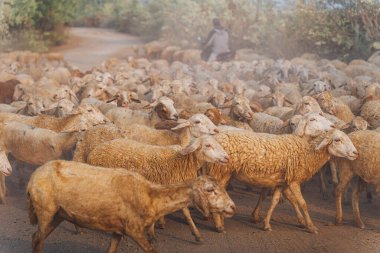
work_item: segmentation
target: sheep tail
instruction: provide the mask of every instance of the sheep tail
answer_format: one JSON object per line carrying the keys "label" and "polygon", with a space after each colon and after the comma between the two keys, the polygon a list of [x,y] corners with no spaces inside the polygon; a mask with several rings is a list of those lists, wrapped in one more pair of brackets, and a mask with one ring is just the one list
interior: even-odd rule
{"label": "sheep tail", "polygon": [[28,192],[28,196],[29,208],[28,212],[29,216],[30,224],[35,225],[39,224],[38,223],[38,218],[35,211],[34,207],[31,200],[30,201],[30,196]]}

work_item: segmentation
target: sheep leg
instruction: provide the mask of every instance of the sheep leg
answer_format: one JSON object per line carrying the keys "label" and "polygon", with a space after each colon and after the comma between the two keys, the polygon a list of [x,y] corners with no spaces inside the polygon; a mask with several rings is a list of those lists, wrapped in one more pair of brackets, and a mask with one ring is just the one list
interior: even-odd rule
{"label": "sheep leg", "polygon": [[196,226],[191,216],[191,214],[188,208],[183,208],[182,211],[190,227],[192,234],[194,235],[197,242],[202,242],[205,240],[202,237],[202,236]]}
{"label": "sheep leg", "polygon": [[328,195],[326,183],[326,176],[325,172],[326,168],[326,166],[325,164],[319,172],[320,180],[320,184],[322,195],[324,200],[327,200],[328,199]]}
{"label": "sheep leg", "polygon": [[260,196],[257,203],[255,208],[251,215],[252,219],[254,223],[259,223],[260,221],[260,210],[262,202],[264,201],[267,195],[269,189],[267,188],[262,188],[260,195]]}
{"label": "sheep leg", "polygon": [[5,177],[1,172],[0,174],[0,204],[5,204],[5,198],[6,190],[5,181]]}
{"label": "sheep leg", "polygon": [[38,231],[33,234],[32,241],[33,253],[41,253],[44,243],[45,240],[54,230],[63,220],[64,219],[57,214],[52,217],[47,216],[45,217],[38,217],[39,224],[38,225]]}
{"label": "sheep leg", "polygon": [[116,253],[120,242],[122,237],[122,235],[114,233],[113,232],[109,248],[108,249],[107,253]]}
{"label": "sheep leg", "polygon": [[368,184],[366,187],[366,195],[367,201],[368,203],[372,203],[372,192]]}
{"label": "sheep leg", "polygon": [[161,229],[164,229],[165,227],[166,222],[164,217],[165,216],[159,218],[159,226],[157,226]]}
{"label": "sheep leg", "polygon": [[151,242],[155,240],[155,223],[154,223],[149,227],[148,232],[148,238],[149,242]]}
{"label": "sheep leg", "polygon": [[297,218],[299,222],[302,226],[306,226],[305,220],[300,210],[298,205],[297,200],[291,191],[287,186],[283,191],[283,192],[285,196],[292,205],[296,213]]}
{"label": "sheep leg", "polygon": [[364,189],[366,187],[367,183],[365,182],[360,178],[359,177],[357,181],[354,185],[352,191],[352,206],[354,218],[356,224],[358,228],[364,229],[365,227],[360,215],[359,204],[359,200],[360,194]]}
{"label": "sheep leg", "polygon": [[133,240],[147,253],[157,253],[157,252],[152,246],[144,235],[144,233],[138,234],[130,235]]}
{"label": "sheep leg", "polygon": [[225,233],[224,224],[220,214],[214,213],[211,215],[213,216],[213,220],[215,224],[216,228],[219,233]]}
{"label": "sheep leg", "polygon": [[336,219],[335,224],[337,225],[341,225],[342,223],[342,194],[343,192],[347,187],[353,176],[354,176],[352,171],[348,169],[346,169],[344,165],[340,168],[340,176],[338,185],[337,185],[335,190],[336,202]]}
{"label": "sheep leg", "polygon": [[267,213],[265,218],[264,219],[264,230],[268,231],[272,231],[272,229],[270,223],[271,217],[275,208],[279,202],[281,196],[282,188],[283,187],[276,187],[276,188],[273,194],[272,198],[271,205]]}
{"label": "sheep leg", "polygon": [[308,212],[306,201],[304,199],[301,192],[300,185],[297,183],[291,183],[289,186],[289,187],[291,191],[294,195],[297,200],[298,203],[301,207],[303,211],[306,223],[306,226],[310,232],[317,234],[318,232],[318,228],[314,226],[313,222],[312,221]]}
{"label": "sheep leg", "polygon": [[337,173],[336,162],[332,160],[328,163],[330,164],[330,169],[333,183],[334,183],[336,186],[339,182]]}

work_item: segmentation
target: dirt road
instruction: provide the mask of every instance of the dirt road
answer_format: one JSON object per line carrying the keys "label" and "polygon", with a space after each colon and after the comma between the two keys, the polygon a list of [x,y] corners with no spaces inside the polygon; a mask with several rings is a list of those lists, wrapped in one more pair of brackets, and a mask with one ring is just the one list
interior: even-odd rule
{"label": "dirt road", "polygon": [[[262,231],[263,224],[254,224],[250,222],[250,215],[258,198],[256,193],[245,191],[241,189],[230,193],[238,208],[237,213],[233,218],[226,220],[227,235],[215,233],[213,224],[202,219],[198,212],[193,211],[194,219],[205,239],[204,244],[200,245],[195,242],[186,223],[182,213],[178,212],[167,217],[166,229],[162,230],[157,229],[157,241],[154,245],[158,252],[183,253],[204,253],[208,252],[229,253],[251,252],[258,253],[277,253],[282,252],[307,253],[375,253],[380,252],[380,197],[375,197],[372,204],[367,203],[363,195],[361,205],[362,216],[366,225],[366,229],[360,230],[353,225],[351,206],[344,206],[344,217],[347,223],[338,227],[333,224],[335,212],[334,198],[330,197],[328,201],[322,200],[318,186],[318,179],[308,183],[304,191],[304,195],[308,205],[312,219],[321,232],[317,235],[308,233],[303,229],[297,226],[297,221],[292,208],[287,202],[278,205],[273,216],[272,226],[273,232]],[[17,179],[17,171],[5,181],[8,188],[7,205],[0,205],[0,253],[24,253],[31,252],[31,236],[36,231],[36,227],[31,226],[28,219],[25,189],[18,188]],[[58,49],[64,53],[68,62],[84,69],[90,68],[106,58],[135,43],[139,43],[137,38],[102,29],[74,28],[73,33],[73,43]],[[109,235],[99,232],[84,229],[82,235],[74,235],[74,226],[68,223],[63,223],[47,238],[44,253],[105,253],[109,242]],[[130,238],[124,238],[118,252],[142,252]],[[264,206],[264,211],[268,206],[268,199]]]}
{"label": "dirt road", "polygon": [[[331,225],[334,219],[335,210],[333,197],[328,201],[322,200],[316,181],[307,184],[305,195],[310,211],[313,220],[320,230],[318,235],[308,233],[298,226],[293,210],[287,202],[279,205],[274,214],[272,224],[273,232],[262,231],[262,224],[254,224],[250,222],[250,214],[258,197],[256,193],[239,190],[230,193],[238,208],[237,214],[231,219],[226,220],[227,235],[215,233],[212,223],[203,220],[198,212],[194,211],[194,219],[206,240],[202,245],[196,244],[181,212],[177,212],[173,215],[168,216],[165,230],[157,229],[157,241],[153,246],[160,252],[200,253],[207,252],[230,253],[246,252],[265,253],[290,252],[335,253],[339,252],[350,253],[373,253],[380,252],[380,198],[375,198],[372,204],[366,203],[364,195],[361,204],[362,215],[367,228],[363,230],[353,227],[351,206],[344,206],[344,217],[348,222],[342,226]],[[9,189],[8,204],[0,206],[0,253],[22,253],[31,252],[31,235],[37,229],[29,224],[26,201],[24,190],[19,188],[17,184],[17,177],[14,175],[6,179]],[[75,252],[86,253],[105,253],[109,242],[109,235],[97,231],[84,230],[82,235],[74,235],[74,227],[68,223],[62,223],[52,234],[46,242],[44,253],[71,253]],[[142,252],[130,238],[124,238],[118,252]],[[267,209],[269,201],[265,201],[265,206]]]}
{"label": "dirt road", "polygon": [[123,51],[125,51],[133,45],[140,44],[141,42],[138,37],[136,37],[106,29],[94,28],[71,28],[70,33],[70,37],[68,43],[52,50],[54,51],[63,53],[67,62],[83,70],[89,69],[96,65],[100,64],[102,61],[110,57],[123,55]]}

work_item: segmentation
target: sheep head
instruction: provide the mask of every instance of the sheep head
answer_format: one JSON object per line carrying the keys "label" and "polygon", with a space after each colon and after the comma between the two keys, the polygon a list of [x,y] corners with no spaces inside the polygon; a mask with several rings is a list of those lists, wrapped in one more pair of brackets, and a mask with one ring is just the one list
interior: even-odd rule
{"label": "sheep head", "polygon": [[318,136],[333,129],[334,128],[334,124],[330,121],[321,115],[317,113],[309,113],[305,115],[299,120],[299,121],[297,126],[294,131],[294,134],[299,136],[301,137],[305,136],[314,137]]}
{"label": "sheep head", "polygon": [[320,106],[316,100],[312,97],[308,96],[304,96],[301,101],[298,105],[297,108],[298,112],[302,115],[304,115],[310,112],[320,113],[322,110]]}
{"label": "sheep head", "polygon": [[193,139],[181,152],[182,155],[187,155],[194,152],[197,157],[200,161],[211,163],[222,163],[224,164],[229,162],[229,156],[223,148],[213,137],[208,135],[205,135],[198,138]]}
{"label": "sheep head", "polygon": [[335,129],[333,129],[326,134],[320,143],[316,146],[315,150],[317,151],[322,149],[327,148],[330,155],[338,157],[346,158],[350,160],[355,160],[358,156],[359,155],[355,147],[348,136],[346,134],[339,130]]}
{"label": "sheep head", "polygon": [[195,114],[192,116],[187,120],[185,120],[174,128],[171,128],[171,130],[178,130],[183,129],[189,127],[190,133],[192,137],[199,137],[205,134],[209,134],[212,135],[220,132],[219,131],[218,129],[208,117],[202,114]]}
{"label": "sheep head", "polygon": [[226,217],[231,217],[234,215],[236,208],[234,203],[226,191],[226,190],[219,186],[215,179],[205,175],[197,178],[193,184],[193,197],[194,195],[193,203],[196,207],[205,217],[209,217],[211,213],[217,213],[221,214]]}
{"label": "sheep head", "polygon": [[252,109],[251,109],[249,101],[245,96],[241,95],[236,95],[238,96],[235,96],[232,102],[231,111],[232,116],[236,117],[237,119],[241,121],[250,120],[252,119],[253,115]]}
{"label": "sheep head", "polygon": [[149,105],[149,107],[154,108],[158,115],[162,120],[178,120],[178,114],[174,106],[174,101],[171,99],[167,97],[163,96],[164,97],[161,97],[157,100]]}

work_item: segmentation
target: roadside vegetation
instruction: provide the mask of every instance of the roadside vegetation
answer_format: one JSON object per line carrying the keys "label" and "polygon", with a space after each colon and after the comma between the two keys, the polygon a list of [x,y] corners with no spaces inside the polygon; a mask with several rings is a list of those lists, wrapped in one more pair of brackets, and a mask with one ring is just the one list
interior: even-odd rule
{"label": "roadside vegetation", "polygon": [[101,0],[67,0],[63,1],[47,0],[0,0],[0,32],[2,39],[2,48],[27,48],[37,51],[45,51],[52,46],[65,43],[65,28],[74,25],[79,26],[106,27],[140,36],[147,41],[158,39],[163,39],[183,47],[199,47],[197,37],[206,36],[211,27],[211,19],[218,16],[231,33],[234,48],[252,47],[259,53],[278,58],[289,58],[309,52],[331,59],[336,58],[347,61],[356,58],[368,58],[372,53],[380,48],[380,4],[379,0],[264,0]]}

